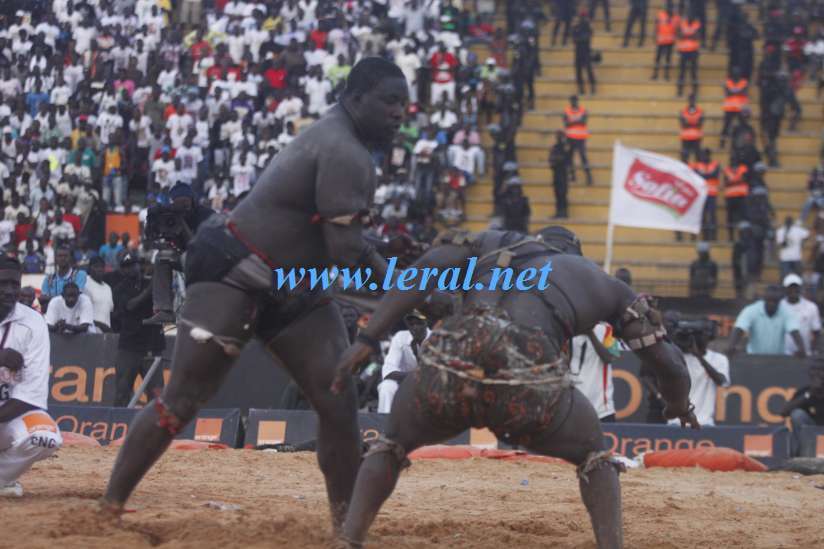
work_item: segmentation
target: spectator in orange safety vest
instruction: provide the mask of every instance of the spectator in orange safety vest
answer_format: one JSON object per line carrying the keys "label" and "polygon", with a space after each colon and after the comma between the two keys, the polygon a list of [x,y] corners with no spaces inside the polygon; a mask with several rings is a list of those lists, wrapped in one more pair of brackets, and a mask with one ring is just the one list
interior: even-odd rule
{"label": "spectator in orange safety vest", "polygon": [[700,153],[698,161],[688,164],[691,168],[706,181],[708,191],[702,215],[702,229],[704,241],[715,241],[717,238],[717,218],[716,213],[721,169],[719,163],[711,159],[711,152],[709,148],[704,148]]}
{"label": "spectator in orange safety vest", "polygon": [[668,82],[671,63],[673,44],[675,43],[676,31],[679,21],[679,17],[674,14],[671,1],[668,0],[666,9],[659,12],[656,19],[656,40],[657,46],[655,60],[655,66],[652,79],[657,81],[661,61],[665,56],[664,77]]}
{"label": "spectator in orange safety vest", "polygon": [[685,74],[689,66],[693,89],[693,93],[697,93],[698,87],[698,67],[699,49],[700,45],[699,40],[701,24],[691,13],[686,20],[681,20],[679,27],[679,36],[677,47],[680,54],[679,76],[677,86],[677,94],[679,97],[683,95],[683,89],[685,82]]}
{"label": "spectator in orange safety vest", "polygon": [[696,106],[696,98],[694,94],[690,94],[688,105],[681,110],[680,119],[681,158],[682,162],[687,163],[693,154],[697,160],[700,155],[701,142],[703,135],[702,127],[704,120],[704,113],[700,106]]}
{"label": "spectator in orange safety vest", "polygon": [[738,154],[733,154],[730,166],[724,169],[724,192],[725,204],[727,212],[727,225],[730,241],[734,241],[734,227],[741,221],[747,221],[747,197],[749,194],[749,182],[748,184],[749,171],[746,165],[741,162]]}
{"label": "spectator in orange safety vest", "polygon": [[726,138],[728,137],[732,122],[737,119],[740,120],[742,111],[749,105],[748,91],[749,81],[741,76],[740,70],[737,66],[733,66],[729,76],[725,84],[725,97],[723,105],[724,117],[720,146],[725,148]]}
{"label": "spectator in orange safety vest", "polygon": [[[587,177],[587,185],[592,185],[593,183],[591,172],[586,153],[586,142],[589,135],[587,124],[588,115],[586,110],[583,106],[579,106],[578,96],[570,96],[570,105],[566,107],[563,120],[566,131],[566,135],[569,140],[570,146],[570,160],[572,160],[575,152],[577,151]],[[571,180],[575,182],[575,168],[571,169]]]}

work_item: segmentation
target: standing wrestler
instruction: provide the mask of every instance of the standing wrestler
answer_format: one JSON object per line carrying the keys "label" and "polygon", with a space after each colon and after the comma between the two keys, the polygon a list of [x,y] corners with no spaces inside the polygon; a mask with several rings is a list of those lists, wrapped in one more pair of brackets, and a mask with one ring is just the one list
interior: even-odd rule
{"label": "standing wrestler", "polygon": [[272,271],[330,267],[368,267],[378,281],[383,279],[387,268],[385,260],[364,240],[362,232],[375,191],[376,172],[368,146],[390,145],[404,118],[409,95],[402,71],[389,61],[374,57],[361,60],[351,71],[340,103],[291,142],[268,166],[248,195],[227,217],[214,215],[201,225],[189,245],[185,265],[187,289],[174,350],[171,378],[163,393],[134,420],[114,466],[102,506],[111,512],[119,512],[137,484],[174,438],[216,392],[244,346],[253,336],[262,340],[273,355],[283,363],[319,416],[318,461],[325,478],[334,526],[339,525],[351,495],[360,458],[360,438],[356,419],[357,405],[354,383],[347,383],[339,395],[328,392],[334,375],[334,363],[348,345],[346,327],[337,306],[319,292],[299,283],[294,290],[279,289]]}
{"label": "standing wrestler", "polygon": [[[582,499],[590,514],[599,548],[622,547],[620,489],[617,470],[606,449],[598,417],[588,399],[570,385],[568,361],[561,351],[569,337],[590,332],[599,321],[607,321],[635,353],[656,372],[661,393],[666,403],[665,418],[681,418],[683,424],[698,425],[688,399],[690,383],[682,354],[668,340],[660,316],[645,296],[638,296],[628,285],[604,273],[594,262],[563,251],[551,236],[564,236],[562,228],[543,229],[540,239],[510,232],[490,231],[475,234],[457,231],[445,234],[414,264],[414,268],[465,269],[476,257],[475,276],[464,288],[476,288],[465,293],[462,310],[434,330],[420,352],[418,370],[403,381],[394,401],[386,435],[369,450],[360,471],[340,541],[343,546],[360,547],[375,516],[394,488],[400,471],[409,464],[405,455],[421,446],[449,439],[472,427],[488,427],[503,441],[542,454],[562,458],[578,466]],[[378,340],[408,311],[421,304],[435,284],[432,277],[422,292],[416,279],[412,290],[392,289],[383,299],[358,340],[340,359],[338,383],[343,386],[349,372],[366,362]],[[514,278],[533,287],[527,291],[482,290],[492,286],[495,266],[512,268]],[[549,282],[541,291],[539,281]]]}
{"label": "standing wrestler", "polygon": [[45,319],[34,310],[18,302],[21,285],[21,267],[17,261],[0,255],[0,497],[21,497],[24,491],[18,480],[33,464],[54,454],[62,445],[62,438],[55,422],[46,411],[49,386],[49,367],[50,345],[49,334]]}

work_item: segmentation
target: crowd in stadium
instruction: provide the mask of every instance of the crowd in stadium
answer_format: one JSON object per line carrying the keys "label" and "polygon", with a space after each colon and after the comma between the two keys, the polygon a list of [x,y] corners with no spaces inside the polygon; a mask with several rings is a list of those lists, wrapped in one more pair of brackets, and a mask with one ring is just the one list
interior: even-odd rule
{"label": "crowd in stadium", "polygon": [[[412,256],[442,228],[464,222],[467,190],[489,171],[492,175],[495,210],[489,226],[528,232],[531,210],[519,175],[515,139],[525,111],[535,108],[535,78],[542,73],[539,46],[565,47],[572,38],[579,91],[595,94],[599,52],[593,50],[591,17],[600,5],[609,24],[608,2],[556,0],[548,11],[542,2],[506,2],[506,28],[495,28],[495,1],[401,0],[346,1],[302,0],[268,1],[60,0],[19,2],[0,20],[0,176],[5,219],[0,224],[0,244],[8,255],[19,258],[25,273],[46,273],[39,295],[54,331],[107,331],[125,322],[139,333],[141,320],[124,320],[129,300],[142,296],[143,319],[151,315],[146,289],[125,273],[142,261],[150,271],[153,249],[144,241],[132,242],[128,233],[105,235],[106,213],[136,213],[144,225],[150,210],[189,196],[197,206],[224,213],[240,202],[275,155],[335,103],[355,62],[373,54],[393,59],[407,78],[411,100],[405,122],[391,149],[373,153],[379,176],[372,238],[388,251]],[[680,114],[682,156],[710,185],[702,241],[717,240],[716,195],[725,196],[727,237],[734,242],[733,268],[739,296],[758,278],[771,249],[779,254],[782,282],[789,274],[824,273],[824,160],[809,175],[809,196],[796,219],[776,220],[768,196],[768,166],[779,165],[777,141],[785,111],[793,108],[792,129],[802,114],[794,92],[806,81],[824,82],[824,40],[820,2],[760,2],[762,31],[746,17],[740,1],[720,0],[711,34],[704,0],[659,6],[633,0],[623,42],[627,48],[640,21],[639,48],[644,42],[649,10],[663,8],[655,17],[654,78],[669,79],[672,47],[682,55],[676,93],[682,96],[690,66],[694,95],[699,49],[726,39],[730,55],[724,105],[723,141],[730,140],[729,154],[702,146],[704,110],[716,109],[692,95]],[[594,184],[586,152],[588,110],[572,96],[548,155],[556,196],[556,218],[568,218],[567,193],[576,173],[573,155],[578,154],[589,185]],[[718,270],[704,241],[689,272],[692,296],[711,296],[717,284]],[[760,87],[761,148],[751,118],[749,90]],[[471,46],[486,45],[489,55],[480,59]],[[23,299],[30,305],[41,307],[30,288]],[[753,41],[761,35],[764,51],[754,52]],[[491,145],[484,149],[480,135],[488,130]],[[813,213],[812,232],[803,227]]]}

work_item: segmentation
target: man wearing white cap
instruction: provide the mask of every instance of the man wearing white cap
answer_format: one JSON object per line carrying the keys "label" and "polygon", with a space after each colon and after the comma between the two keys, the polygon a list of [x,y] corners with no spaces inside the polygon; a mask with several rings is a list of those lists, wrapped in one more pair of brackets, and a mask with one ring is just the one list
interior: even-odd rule
{"label": "man wearing white cap", "polygon": [[426,317],[419,310],[415,310],[406,316],[405,321],[407,328],[396,333],[391,340],[389,349],[382,367],[382,381],[378,387],[379,399],[378,412],[386,414],[391,413],[391,406],[400,383],[406,375],[418,368],[417,358],[420,345],[428,338],[430,331],[427,325]]}
{"label": "man wearing white cap", "polygon": [[[786,294],[783,303],[795,316],[798,322],[799,330],[804,344],[806,355],[817,353],[818,341],[821,330],[821,322],[819,310],[815,303],[800,296],[803,282],[799,275],[792,273],[784,277],[783,284]],[[785,337],[785,354],[790,355],[795,354],[797,347],[792,337],[788,333]]]}

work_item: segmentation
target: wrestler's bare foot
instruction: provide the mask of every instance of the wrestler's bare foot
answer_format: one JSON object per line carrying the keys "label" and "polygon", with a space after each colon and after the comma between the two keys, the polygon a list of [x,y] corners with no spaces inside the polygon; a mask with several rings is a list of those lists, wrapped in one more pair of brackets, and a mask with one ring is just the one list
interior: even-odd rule
{"label": "wrestler's bare foot", "polygon": [[112,502],[103,497],[98,500],[98,509],[101,515],[111,518],[119,518],[123,514],[127,512],[123,504]]}
{"label": "wrestler's bare foot", "polygon": [[336,538],[332,544],[330,549],[363,549],[364,545],[363,543],[354,541],[341,534],[336,537]]}

